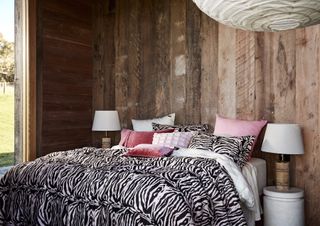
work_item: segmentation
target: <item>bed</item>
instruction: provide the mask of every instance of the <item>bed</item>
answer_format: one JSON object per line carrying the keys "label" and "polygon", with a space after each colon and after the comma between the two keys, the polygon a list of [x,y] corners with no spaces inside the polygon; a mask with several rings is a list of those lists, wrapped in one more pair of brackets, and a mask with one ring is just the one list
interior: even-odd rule
{"label": "bed", "polygon": [[[62,152],[56,152],[27,163],[20,164],[12,168],[0,181],[0,225],[7,225],[225,225],[247,225],[242,205],[252,210],[254,206],[254,197],[241,172],[232,172],[236,175],[231,176],[220,157],[210,158],[181,157],[177,156],[160,158],[135,158],[123,156],[125,149],[113,149],[107,150],[88,147]],[[233,177],[240,177],[240,182],[235,183]]]}

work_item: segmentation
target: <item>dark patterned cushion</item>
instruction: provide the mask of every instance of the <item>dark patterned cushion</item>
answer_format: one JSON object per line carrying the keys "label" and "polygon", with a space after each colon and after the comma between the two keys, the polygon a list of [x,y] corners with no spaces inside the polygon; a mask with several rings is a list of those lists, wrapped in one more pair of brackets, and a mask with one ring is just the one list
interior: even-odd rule
{"label": "dark patterned cushion", "polygon": [[193,136],[191,140],[188,148],[192,148],[196,149],[205,150],[213,151],[213,145],[217,138],[217,136],[208,134],[202,134],[201,132],[201,134]]}
{"label": "dark patterned cushion", "polygon": [[189,148],[211,151],[217,153],[225,155],[230,158],[241,168],[245,165],[249,158],[252,146],[254,142],[255,136],[230,137],[226,137],[206,134],[200,134],[193,137],[190,142]]}
{"label": "dark patterned cushion", "polygon": [[225,155],[230,158],[241,168],[246,164],[249,159],[250,154],[252,146],[256,137],[253,136],[231,137],[216,136],[216,139],[213,144],[213,152]]}
{"label": "dark patterned cushion", "polygon": [[209,125],[207,124],[202,124],[184,125],[164,125],[156,123],[152,123],[153,130],[155,131],[167,129],[175,129],[176,132],[191,132],[195,131],[202,132],[207,132],[209,129]]}

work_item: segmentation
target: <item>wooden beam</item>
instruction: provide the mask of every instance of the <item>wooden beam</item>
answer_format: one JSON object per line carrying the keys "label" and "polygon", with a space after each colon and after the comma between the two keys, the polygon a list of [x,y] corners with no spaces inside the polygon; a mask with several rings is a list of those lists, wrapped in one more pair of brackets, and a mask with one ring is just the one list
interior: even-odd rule
{"label": "wooden beam", "polygon": [[28,136],[27,140],[28,144],[27,143],[28,148],[25,157],[26,161],[34,160],[36,157],[36,152],[37,148],[36,145],[37,127],[36,123],[37,115],[37,91],[36,93],[37,87],[37,65],[36,61],[37,49],[37,0],[29,0],[28,14],[29,20],[28,24],[29,26],[29,33],[28,31],[29,37],[29,77],[27,87],[28,85],[28,101],[27,105],[28,111],[28,119],[27,117],[28,125]]}

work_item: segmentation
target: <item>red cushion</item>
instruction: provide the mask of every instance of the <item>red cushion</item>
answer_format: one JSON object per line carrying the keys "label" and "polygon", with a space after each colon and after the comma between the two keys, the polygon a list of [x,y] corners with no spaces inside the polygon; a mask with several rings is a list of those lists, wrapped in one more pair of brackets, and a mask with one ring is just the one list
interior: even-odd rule
{"label": "red cushion", "polygon": [[121,132],[121,139],[119,145],[124,146],[130,148],[137,146],[135,145],[144,144],[152,144],[153,136],[156,133],[169,133],[174,131],[174,129],[163,130],[157,131],[134,131],[127,129],[123,129]]}
{"label": "red cushion", "polygon": [[167,156],[171,154],[173,150],[173,148],[158,146],[160,145],[145,144],[141,144],[139,145],[138,145],[134,148],[130,149],[124,154],[125,156],[142,157],[158,157]]}

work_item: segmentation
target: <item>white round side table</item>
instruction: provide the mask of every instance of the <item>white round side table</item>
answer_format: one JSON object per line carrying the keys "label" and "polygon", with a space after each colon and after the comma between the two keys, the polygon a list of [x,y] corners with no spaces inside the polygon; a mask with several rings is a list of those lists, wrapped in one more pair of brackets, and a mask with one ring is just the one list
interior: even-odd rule
{"label": "white round side table", "polygon": [[269,187],[265,187],[263,191],[264,195],[263,205],[264,207],[264,226],[304,226],[304,191],[299,188],[292,187],[287,191],[278,191],[274,185]]}

